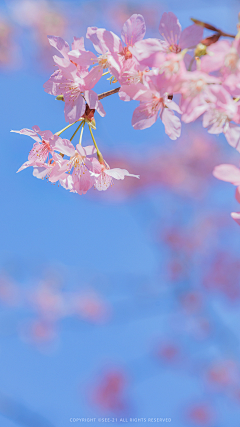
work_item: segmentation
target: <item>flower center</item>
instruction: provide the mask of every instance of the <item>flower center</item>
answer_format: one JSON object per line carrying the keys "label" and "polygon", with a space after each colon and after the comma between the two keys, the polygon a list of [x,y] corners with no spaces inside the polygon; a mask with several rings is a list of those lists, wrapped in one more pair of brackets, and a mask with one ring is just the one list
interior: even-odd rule
{"label": "flower center", "polygon": [[169,46],[169,48],[170,52],[177,53],[181,52],[181,48],[176,44],[173,44]]}
{"label": "flower center", "polygon": [[126,60],[132,58],[132,54],[129,50],[128,46],[125,46],[121,52],[118,53],[123,56],[125,59]]}

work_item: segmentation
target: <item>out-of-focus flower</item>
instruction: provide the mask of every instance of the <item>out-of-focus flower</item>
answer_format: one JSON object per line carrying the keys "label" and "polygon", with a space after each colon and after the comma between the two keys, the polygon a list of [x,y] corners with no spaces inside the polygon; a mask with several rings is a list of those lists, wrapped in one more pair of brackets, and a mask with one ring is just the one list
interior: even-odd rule
{"label": "out-of-focus flower", "polygon": [[105,410],[113,412],[113,413],[122,414],[127,410],[127,404],[125,396],[125,391],[127,382],[126,375],[120,370],[114,369],[110,369],[103,374],[99,382],[95,387],[92,393],[92,399],[95,404]]}

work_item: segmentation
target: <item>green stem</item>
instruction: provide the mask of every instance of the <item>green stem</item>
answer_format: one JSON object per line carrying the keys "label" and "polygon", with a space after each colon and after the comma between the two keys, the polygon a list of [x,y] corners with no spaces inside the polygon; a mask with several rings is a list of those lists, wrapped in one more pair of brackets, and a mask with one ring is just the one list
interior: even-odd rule
{"label": "green stem", "polygon": [[75,131],[71,138],[70,137],[70,141],[72,141],[74,137],[82,125],[83,125],[84,121],[82,121]]}
{"label": "green stem", "polygon": [[95,147],[97,151],[97,153],[98,159],[101,164],[104,164],[104,160],[102,155],[98,147],[94,137],[93,134],[91,127],[89,125],[89,128],[93,142]]}
{"label": "green stem", "polygon": [[82,144],[82,140],[83,132],[85,124],[85,121],[83,121],[83,126],[80,133],[79,144],[81,145]]}
{"label": "green stem", "polygon": [[195,55],[191,60],[190,65],[189,63],[188,71],[191,71],[191,68],[194,62],[195,58]]}
{"label": "green stem", "polygon": [[71,124],[70,124],[61,130],[55,133],[55,135],[59,135],[58,136],[62,134],[64,131],[76,123],[78,121],[75,122]]}

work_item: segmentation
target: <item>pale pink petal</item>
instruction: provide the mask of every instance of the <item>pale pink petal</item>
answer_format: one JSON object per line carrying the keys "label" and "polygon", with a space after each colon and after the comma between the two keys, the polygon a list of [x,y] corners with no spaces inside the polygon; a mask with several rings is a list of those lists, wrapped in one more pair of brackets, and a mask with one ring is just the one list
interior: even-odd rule
{"label": "pale pink petal", "polygon": [[98,177],[101,172],[102,168],[102,167],[100,163],[97,158],[91,158],[91,164],[92,162],[91,169],[91,170],[93,174],[93,176],[97,174]]}
{"label": "pale pink petal", "polygon": [[135,177],[139,179],[141,177],[138,175],[130,174],[127,170],[118,168],[115,168],[111,169],[106,169],[104,173],[118,180],[122,180],[126,177],[124,176],[130,176]]}
{"label": "pale pink petal", "polygon": [[119,92],[119,96],[121,100],[126,100],[126,95],[131,99],[135,100],[144,101],[148,101],[152,99],[152,91],[150,91],[147,87],[140,83],[138,84],[126,85],[122,85],[120,90]]}
{"label": "pale pink petal", "polygon": [[204,55],[201,60],[201,70],[208,73],[217,70],[223,66],[225,57],[228,52],[230,48],[230,44],[229,41],[225,40],[220,40],[207,48],[207,55]]}
{"label": "pale pink petal", "polygon": [[30,160],[27,161],[18,169],[16,173],[18,173],[28,167],[32,166],[33,165],[32,161],[28,161]]}
{"label": "pale pink petal", "polygon": [[56,135],[55,134],[53,138],[50,142],[53,149],[58,151],[61,153],[70,157],[74,155],[75,151],[75,149],[72,143],[67,139],[63,139]]}
{"label": "pale pink petal", "polygon": [[42,167],[44,166],[34,167],[33,170],[33,176],[39,179],[43,179],[48,173],[51,169],[51,167],[49,167],[46,165],[47,166]]}
{"label": "pale pink petal", "polygon": [[179,106],[172,100],[168,100],[168,98],[165,102],[165,106],[166,104],[168,108],[175,111],[180,114],[183,112],[181,111]]}
{"label": "pale pink petal", "polygon": [[104,30],[100,36],[102,40],[102,42],[105,48],[106,49],[111,53],[119,53],[122,49],[122,44],[120,39],[117,35],[110,31]]}
{"label": "pale pink petal", "polygon": [[203,36],[203,27],[194,24],[184,29],[180,35],[179,46],[182,50],[186,48],[191,48],[196,46],[202,40]]}
{"label": "pale pink petal", "polygon": [[70,62],[69,58],[62,58],[54,54],[53,59],[56,65],[60,68],[66,69],[70,68],[70,70],[74,70],[76,67],[75,65]]}
{"label": "pale pink petal", "polygon": [[59,181],[59,182],[63,188],[67,189],[65,190],[70,190],[72,192],[76,192],[73,188],[73,184],[72,175],[67,174],[64,176]]}
{"label": "pale pink petal", "polygon": [[32,131],[34,130],[23,128],[25,129],[23,129],[19,131],[11,130],[10,132],[18,133],[21,134],[29,136],[33,139],[38,142],[41,142],[41,140],[35,131]]}
{"label": "pale pink petal", "polygon": [[232,212],[231,215],[232,218],[236,221],[239,226],[240,224],[240,212]]}
{"label": "pale pink petal", "polygon": [[159,111],[154,112],[153,114],[149,109],[148,105],[145,104],[147,103],[140,103],[140,105],[134,110],[132,118],[132,125],[134,129],[139,130],[151,127],[156,121],[157,120]]}
{"label": "pale pink petal", "polygon": [[182,115],[182,120],[186,123],[190,123],[190,122],[195,120],[202,114],[207,110],[208,106],[203,97],[200,95],[201,96],[196,96],[193,98],[190,97],[186,98],[181,97],[180,108],[183,114]]}
{"label": "pale pink petal", "polygon": [[103,54],[106,52],[106,48],[103,45],[100,39],[100,33],[102,39],[102,35],[103,31],[105,31],[104,29],[100,29],[96,27],[88,27],[87,30],[86,37],[91,40],[91,41],[93,44],[95,49],[98,53]]}
{"label": "pale pink petal", "polygon": [[161,36],[171,45],[178,44],[178,42],[181,32],[181,26],[178,19],[177,18],[172,12],[168,12],[168,13],[165,12],[162,16],[159,27],[159,31]]}
{"label": "pale pink petal", "polygon": [[82,166],[82,168],[81,175],[77,174],[78,173],[73,172],[72,176],[73,180],[73,189],[78,192],[77,193],[81,195],[86,193],[94,184],[95,180],[94,179],[90,174],[86,167],[84,166]]}
{"label": "pale pink petal", "polygon": [[70,59],[77,63],[79,65],[83,67],[89,67],[87,66],[93,65],[94,62],[98,63],[98,59],[97,56],[93,53],[89,51],[82,51],[84,52],[77,50],[72,50],[68,55]]}
{"label": "pale pink petal", "polygon": [[98,53],[103,54],[109,51],[110,52],[117,52],[117,53],[121,50],[122,46],[120,38],[113,33],[102,28],[92,27],[88,27],[86,37],[90,39],[93,44],[95,49]]}
{"label": "pale pink petal", "polygon": [[92,109],[96,109],[96,106],[98,102],[98,97],[97,93],[91,90],[87,91],[86,90],[84,96],[87,103],[91,110]]}
{"label": "pale pink petal", "polygon": [[239,152],[240,152],[240,126],[235,125],[231,123],[230,122],[228,130],[225,133],[226,138],[229,144],[233,147]]}
{"label": "pale pink petal", "polygon": [[50,94],[55,96],[60,95],[62,91],[59,87],[63,77],[61,70],[57,70],[56,72],[52,74],[50,78],[43,86],[45,91]]}
{"label": "pale pink petal", "polygon": [[84,42],[84,37],[79,38],[75,37],[74,36],[74,40],[72,44],[72,50],[78,50],[76,49],[83,51],[85,51]]}
{"label": "pale pink petal", "polygon": [[90,72],[83,78],[83,82],[85,90],[89,90],[93,88],[100,79],[102,76],[102,66],[99,65],[92,68]]}
{"label": "pale pink petal", "polygon": [[69,46],[67,42],[64,41],[61,37],[53,36],[48,36],[49,41],[50,45],[57,49],[67,60],[68,58]]}
{"label": "pale pink petal", "polygon": [[100,115],[100,116],[104,117],[106,114],[106,113],[101,102],[99,100],[96,105],[96,110]]}
{"label": "pale pink petal", "polygon": [[229,164],[223,164],[216,166],[213,171],[213,175],[218,179],[228,182],[229,182],[235,185],[240,185],[240,169],[233,165]]}
{"label": "pale pink petal", "polygon": [[65,120],[71,124],[78,120],[85,112],[86,105],[81,95],[80,95],[73,101],[72,102],[71,98],[66,98],[65,101],[65,107],[64,111],[65,115]]}
{"label": "pale pink petal", "polygon": [[65,175],[65,173],[68,169],[69,163],[67,160],[63,160],[62,158],[62,161],[55,162],[54,166],[53,166],[49,177],[49,181],[54,183],[58,181],[59,179],[63,179]]}
{"label": "pale pink petal", "polygon": [[103,191],[107,190],[112,183],[112,177],[111,177],[103,172],[99,174],[99,175],[95,180],[95,188],[99,191]]}
{"label": "pale pink petal", "polygon": [[120,55],[117,53],[110,53],[112,54],[108,54],[108,60],[107,58],[108,64],[108,68],[111,74],[118,80],[119,78],[119,76],[122,70],[122,63],[120,60]]}
{"label": "pale pink petal", "polygon": [[168,108],[163,108],[163,110],[161,114],[161,118],[164,125],[166,134],[171,138],[169,139],[175,140],[180,136],[181,132],[181,123],[180,119],[176,116],[175,115],[173,111]]}
{"label": "pale pink petal", "polygon": [[158,63],[162,62],[163,58],[163,54],[167,51],[168,46],[165,41],[163,41],[158,39],[148,38],[150,39],[145,39],[137,42],[133,47],[129,47],[129,49],[133,56],[143,65],[150,67],[155,67],[157,62]]}
{"label": "pale pink petal", "polygon": [[141,40],[143,39],[146,32],[146,28],[145,21],[142,15],[138,14],[133,14],[124,24],[122,29],[121,36],[123,42],[127,45],[133,46],[136,42]]}
{"label": "pale pink petal", "polygon": [[48,130],[44,131],[41,131],[39,127],[39,126],[36,125],[31,128],[42,137],[42,139],[46,140],[47,142],[50,138],[54,137],[53,136],[52,132]]}
{"label": "pale pink petal", "polygon": [[88,155],[92,155],[96,153],[96,148],[92,145],[86,146],[84,147],[79,144],[77,144],[76,149],[81,156],[84,157]]}

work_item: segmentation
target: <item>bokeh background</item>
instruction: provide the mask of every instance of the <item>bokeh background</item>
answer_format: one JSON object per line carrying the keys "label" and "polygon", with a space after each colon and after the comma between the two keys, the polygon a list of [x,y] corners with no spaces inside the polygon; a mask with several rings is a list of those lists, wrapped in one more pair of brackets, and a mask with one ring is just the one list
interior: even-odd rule
{"label": "bokeh background", "polygon": [[[70,425],[70,418],[107,417],[118,419],[115,425],[130,424],[130,418],[136,418],[138,426],[153,424],[147,418],[169,418],[171,427],[239,427],[240,417],[240,228],[230,217],[230,212],[239,210],[234,197],[234,188],[229,184],[217,181],[212,175],[213,167],[221,162],[239,164],[239,153],[227,145],[225,138],[212,136],[202,129],[200,121],[183,127],[181,139],[172,142],[165,134],[161,121],[145,131],[136,131],[130,126],[134,103],[122,103],[116,94],[103,100],[106,118],[97,117],[97,142],[107,161],[113,167],[119,166],[141,176],[140,180],[128,178],[117,183],[104,194],[91,189],[85,197],[70,193],[60,187],[34,178],[30,168],[16,174],[32,147],[32,139],[9,132],[36,125],[56,132],[64,127],[63,104],[44,92],[42,85],[54,70],[52,55],[56,53],[48,44],[47,35],[60,35],[71,44],[73,36],[85,36],[88,25],[103,27],[119,34],[126,19],[134,13],[140,13],[145,17],[148,37],[158,37],[158,26],[163,11],[174,11],[184,28],[191,24],[190,17],[206,21],[230,33],[235,33],[240,3],[236,0],[205,0],[94,1],[0,0],[1,153],[0,218],[0,427],[66,427]],[[99,93],[111,89],[104,77],[95,90]],[[87,130],[84,134],[84,143],[91,142]]]}

